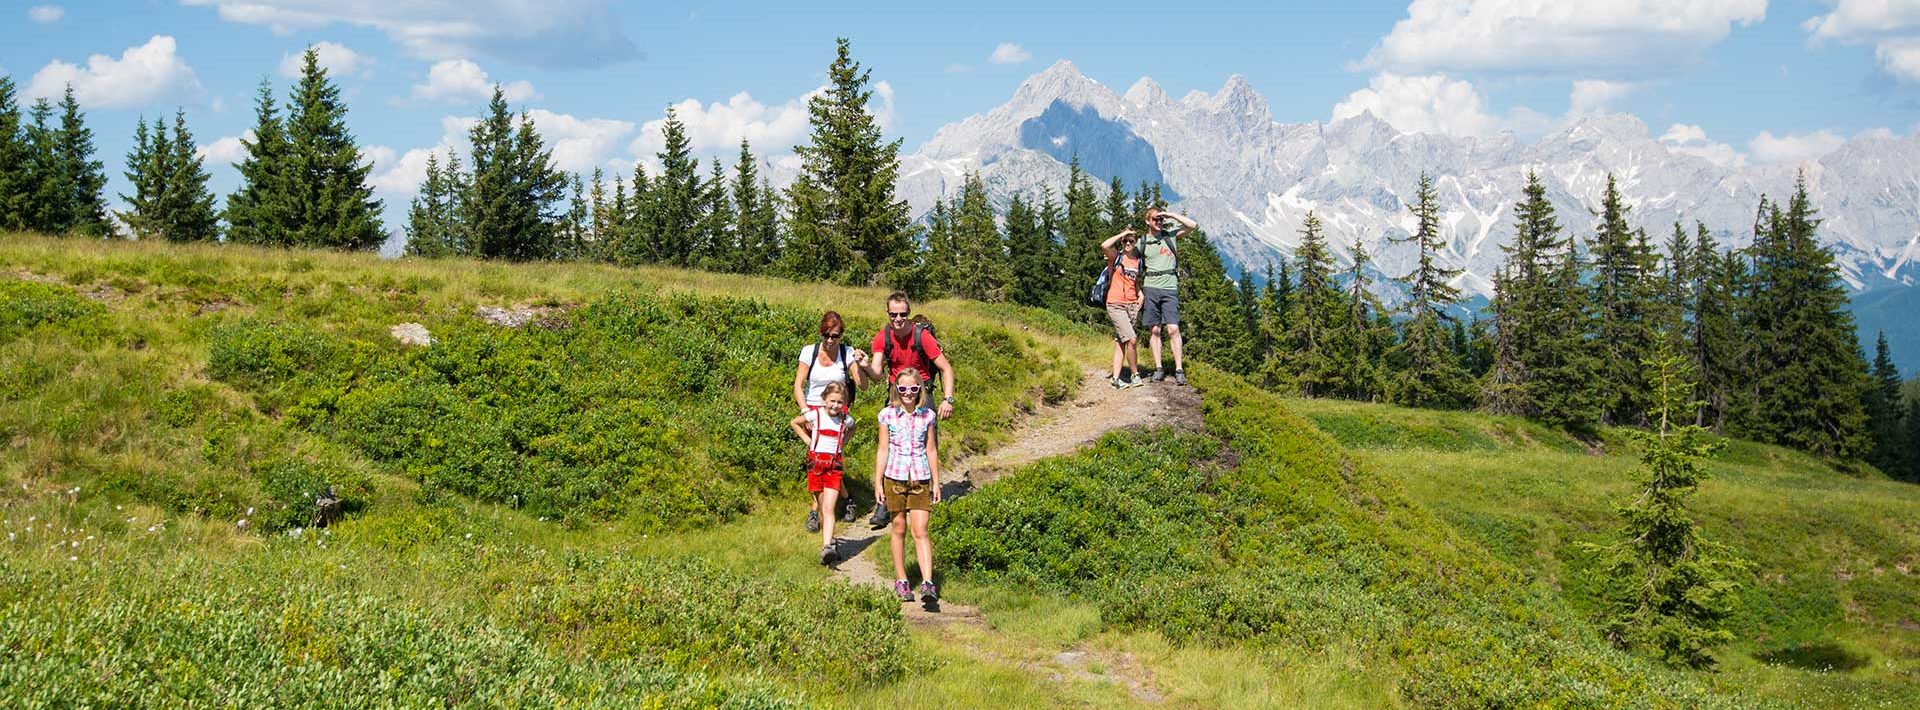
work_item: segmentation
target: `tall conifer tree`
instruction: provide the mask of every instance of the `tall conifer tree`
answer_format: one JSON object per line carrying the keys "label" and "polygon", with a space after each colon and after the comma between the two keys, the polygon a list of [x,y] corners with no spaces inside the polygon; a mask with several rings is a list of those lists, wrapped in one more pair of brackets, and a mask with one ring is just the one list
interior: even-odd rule
{"label": "tall conifer tree", "polygon": [[1338,364],[1331,356],[1335,316],[1343,305],[1334,284],[1332,256],[1327,246],[1320,219],[1311,210],[1304,221],[1294,256],[1298,269],[1298,282],[1290,296],[1285,321],[1288,325],[1289,342],[1284,345],[1293,364],[1291,368],[1298,390],[1306,396],[1324,396],[1339,386]]}
{"label": "tall conifer tree", "polygon": [[789,221],[793,238],[787,250],[786,272],[799,277],[857,283],[883,282],[890,271],[915,268],[917,259],[908,203],[896,196],[900,140],[884,142],[878,120],[867,108],[874,92],[869,88],[870,72],[851,58],[849,41],[838,38],[835,59],[828,68],[828,89],[808,100],[810,135],[808,144],[794,148],[802,160],[801,173],[788,194],[793,216]]}
{"label": "tall conifer tree", "polygon": [[1438,264],[1437,255],[1444,244],[1440,234],[1437,196],[1430,177],[1422,173],[1412,209],[1416,223],[1415,232],[1397,241],[1415,243],[1418,253],[1415,269],[1401,279],[1409,290],[1403,339],[1395,353],[1396,372],[1392,392],[1395,401],[1412,407],[1459,408],[1470,400],[1472,384],[1450,344],[1444,311],[1458,300],[1458,290],[1448,282],[1460,272]]}
{"label": "tall conifer tree", "polygon": [[266,246],[286,246],[291,244],[294,230],[295,198],[290,183],[292,172],[292,148],[272,93],[271,84],[263,78],[258,88],[255,106],[255,125],[241,140],[247,156],[236,166],[242,180],[236,191],[228,196],[223,215],[228,225],[228,240],[233,243]]}
{"label": "tall conifer tree", "polygon": [[9,76],[0,73],[0,230],[17,230],[29,227],[31,219],[31,201],[33,194],[33,176],[31,170],[31,148],[23,115],[17,102],[15,83]]}
{"label": "tall conifer tree", "polygon": [[1004,240],[996,224],[995,216],[982,179],[978,173],[972,173],[966,178],[953,218],[953,226],[957,263],[950,279],[954,295],[981,301],[997,302],[1006,300],[1008,285],[1012,279],[1012,271],[1008,263]]}
{"label": "tall conifer tree", "polygon": [[1601,387],[1605,399],[1601,417],[1608,423],[1625,424],[1638,423],[1649,408],[1646,397],[1646,384],[1639,364],[1650,355],[1653,338],[1652,274],[1647,270],[1647,258],[1627,220],[1629,210],[1611,174],[1603,197],[1600,221],[1590,247],[1594,269],[1591,298],[1597,310],[1595,340],[1599,347]]}
{"label": "tall conifer tree", "polygon": [[302,71],[290,100],[287,121],[287,134],[290,150],[287,179],[293,209],[290,242],[300,246],[349,250],[376,250],[387,237],[381,222],[382,201],[375,198],[368,179],[372,164],[363,160],[356,142],[346,124],[347,107],[338,89],[319,62],[317,50],[310,46],[303,55]]}
{"label": "tall conifer tree", "polygon": [[109,220],[104,191],[107,181],[104,164],[94,158],[93,131],[85,125],[84,115],[76,99],[72,86],[67,84],[60,105],[61,114],[56,151],[62,183],[63,220],[54,231],[65,232],[69,231],[92,237],[114,237],[114,227]]}

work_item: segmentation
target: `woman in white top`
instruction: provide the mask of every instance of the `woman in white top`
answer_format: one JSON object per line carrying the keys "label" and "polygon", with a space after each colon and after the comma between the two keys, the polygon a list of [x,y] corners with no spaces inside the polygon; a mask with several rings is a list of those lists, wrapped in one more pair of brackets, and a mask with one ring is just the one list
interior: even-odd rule
{"label": "woman in white top", "polygon": [[[803,414],[822,407],[822,396],[830,382],[840,382],[848,388],[849,396],[846,404],[851,407],[854,392],[864,384],[866,354],[858,349],[847,346],[844,341],[844,322],[837,312],[829,310],[823,314],[819,328],[820,341],[803,347],[799,355],[792,391],[795,406]],[[819,532],[822,516],[832,517],[832,510],[821,511],[816,498],[810,505],[805,527],[808,532]],[[854,504],[849,500],[845,508],[843,520],[850,522],[854,520]],[[844,499],[844,489],[839,492]]]}

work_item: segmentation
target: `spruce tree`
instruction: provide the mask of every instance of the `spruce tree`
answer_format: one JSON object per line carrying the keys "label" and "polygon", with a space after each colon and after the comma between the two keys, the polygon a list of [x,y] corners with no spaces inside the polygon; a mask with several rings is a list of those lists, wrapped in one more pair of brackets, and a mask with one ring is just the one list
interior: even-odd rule
{"label": "spruce tree", "polygon": [[699,213],[694,232],[694,248],[696,253],[690,262],[708,271],[729,271],[738,260],[736,237],[734,231],[735,213],[724,172],[719,160],[710,162],[710,176],[700,187]]}
{"label": "spruce tree", "polygon": [[1738,252],[1717,253],[1717,246],[1703,228],[1696,242],[1701,268],[1694,342],[1696,370],[1700,375],[1699,391],[1704,404],[1700,416],[1701,424],[1717,432],[1726,431],[1750,392],[1752,340],[1746,336],[1748,260]]}
{"label": "spruce tree", "polygon": [[1246,331],[1245,319],[1234,284],[1227,276],[1223,262],[1202,230],[1195,230],[1180,240],[1178,256],[1183,272],[1180,279],[1181,299],[1181,327],[1184,339],[1186,360],[1205,362],[1232,373],[1250,376],[1256,363],[1252,337]]}
{"label": "spruce tree", "polygon": [[84,116],[76,99],[72,86],[67,84],[60,105],[61,113],[56,152],[62,183],[63,222],[58,223],[56,232],[74,232],[82,235],[101,238],[114,236],[114,227],[109,220],[104,191],[107,181],[104,164],[94,158],[93,132],[85,124]]}
{"label": "spruce tree", "polygon": [[1012,280],[1012,269],[1008,263],[1004,239],[996,225],[995,216],[982,179],[978,173],[971,173],[966,178],[954,213],[952,227],[957,263],[950,279],[953,295],[982,301],[997,302],[1006,300],[1009,284]]}
{"label": "spruce tree", "polygon": [[1902,470],[1891,475],[1906,482],[1920,484],[1920,398],[1908,398],[1902,419],[1903,431],[1902,439],[1905,445]]}
{"label": "spruce tree", "polygon": [[608,223],[608,196],[604,187],[605,177],[604,170],[597,165],[591,174],[588,190],[588,225],[589,243],[588,252],[583,258],[596,261],[606,261],[608,257],[607,249]]}
{"label": "spruce tree", "polygon": [[1676,667],[1701,668],[1714,664],[1709,650],[1734,638],[1723,626],[1734,610],[1739,584],[1734,580],[1749,567],[1725,546],[1702,537],[1686,505],[1708,474],[1701,462],[1722,447],[1699,426],[1682,423],[1694,420],[1692,388],[1681,375],[1688,359],[1663,342],[1645,366],[1652,408],[1645,417],[1653,431],[1630,431],[1639,444],[1646,476],[1632,500],[1618,511],[1624,522],[1621,541],[1609,546],[1588,546],[1600,554],[1604,602],[1603,623],[1607,638],[1619,647],[1644,653]]}
{"label": "spruce tree", "polygon": [[30,119],[26,131],[28,151],[27,172],[31,193],[27,201],[28,214],[26,220],[28,229],[49,233],[64,233],[71,223],[69,198],[72,194],[71,181],[61,157],[58,130],[52,125],[53,105],[43,97],[34,102],[29,112]]}
{"label": "spruce tree", "polygon": [[1568,239],[1555,266],[1545,277],[1543,316],[1537,359],[1530,366],[1531,395],[1540,419],[1548,423],[1582,433],[1590,432],[1600,423],[1607,396],[1601,381],[1602,358],[1599,345],[1593,336],[1598,307],[1589,299],[1590,290],[1581,283],[1586,263]]}
{"label": "spruce tree", "polygon": [[529,116],[521,114],[517,123],[507,109],[502,89],[495,85],[487,116],[468,131],[472,149],[472,184],[464,191],[466,206],[463,216],[466,227],[477,239],[472,252],[484,258],[497,258],[518,261],[549,259],[556,257],[557,205],[565,198],[566,176],[551,166],[551,157]]}
{"label": "spruce tree", "polygon": [[165,160],[172,153],[165,148],[166,124],[158,121],[151,130],[144,116],[136,124],[133,146],[126,157],[126,169],[123,173],[134,189],[134,195],[120,194],[121,199],[128,204],[129,209],[118,213],[122,221],[127,224],[133,238],[142,240],[156,238],[160,193],[164,190]]}
{"label": "spruce tree", "polygon": [[[1525,287],[1516,283],[1513,250],[1510,246],[1508,262],[1495,273],[1493,280],[1495,292],[1491,305],[1493,316],[1493,364],[1481,387],[1480,405],[1483,410],[1493,414],[1531,416],[1537,414],[1537,405],[1530,390],[1532,371],[1521,338],[1538,335],[1522,330],[1522,294],[1515,292]],[[1517,236],[1515,246],[1521,240]]]}
{"label": "spruce tree", "polygon": [[1415,232],[1395,241],[1415,243],[1419,255],[1414,270],[1400,279],[1409,291],[1403,337],[1392,358],[1398,369],[1394,376],[1391,395],[1396,402],[1410,406],[1438,408],[1460,408],[1471,399],[1472,384],[1449,342],[1446,314],[1442,310],[1458,302],[1458,290],[1448,282],[1461,271],[1440,266],[1436,253],[1445,246],[1440,235],[1437,197],[1430,177],[1422,173],[1412,209],[1416,223]]}
{"label": "spruce tree", "polygon": [[1077,156],[1069,163],[1069,179],[1065,199],[1064,250],[1066,273],[1064,279],[1077,321],[1092,322],[1105,314],[1088,306],[1086,300],[1105,263],[1099,244],[1116,232],[1108,231],[1111,223],[1103,216],[1088,175],[1081,170]]}
{"label": "spruce tree", "polygon": [[1015,194],[1010,201],[1005,218],[1009,267],[1011,271],[1010,300],[1021,305],[1036,307],[1048,307],[1055,301],[1053,297],[1058,288],[1056,284],[1056,246],[1051,234],[1047,233],[1041,216],[1023,196]]}
{"label": "spruce tree", "polygon": [[1653,339],[1653,276],[1647,268],[1648,250],[1643,248],[1644,232],[1638,237],[1627,221],[1629,210],[1613,177],[1609,174],[1598,227],[1590,247],[1593,261],[1592,301],[1597,309],[1595,339],[1600,351],[1600,386],[1604,399],[1602,421],[1615,424],[1636,424],[1649,408],[1640,363],[1648,357]]}
{"label": "spruce tree", "polygon": [[565,261],[578,261],[586,259],[591,245],[591,214],[586,195],[584,182],[577,173],[566,177],[571,189],[567,208],[561,220],[557,238],[555,259]]}
{"label": "spruce tree", "polygon": [[1884,473],[1898,476],[1909,466],[1907,459],[1911,443],[1905,437],[1907,428],[1902,420],[1907,413],[1901,389],[1903,382],[1893,361],[1885,336],[1883,331],[1877,335],[1875,352],[1870,375],[1870,385],[1866,390],[1864,406],[1868,419],[1872,445],[1866,460]]}
{"label": "spruce tree", "polygon": [[1119,177],[1113,176],[1109,183],[1104,212],[1107,221],[1105,232],[1110,235],[1136,225],[1135,215],[1144,214],[1144,210],[1136,211],[1129,205],[1128,195]]}
{"label": "spruce tree", "polygon": [[31,201],[33,194],[33,176],[31,170],[31,147],[23,117],[17,102],[15,84],[9,76],[0,73],[0,230],[17,230],[29,228],[31,219]]}
{"label": "spruce tree", "polygon": [[368,179],[372,164],[363,160],[355,140],[346,125],[347,105],[319,62],[317,50],[310,46],[304,54],[301,75],[292,93],[287,120],[287,135],[290,151],[286,186],[292,198],[289,242],[298,246],[346,250],[375,250],[387,238],[381,220],[382,201],[374,198]]}
{"label": "spruce tree", "polygon": [[649,226],[654,229],[654,237],[647,246],[647,257],[650,261],[685,266],[693,262],[699,220],[702,188],[698,171],[700,162],[691,156],[691,143],[674,109],[669,107],[662,129],[663,147],[655,155],[661,166],[661,173],[651,182]]}
{"label": "spruce tree", "polygon": [[1287,302],[1286,320],[1289,340],[1285,346],[1297,390],[1308,397],[1325,396],[1340,385],[1339,365],[1331,356],[1335,315],[1343,306],[1334,282],[1332,256],[1327,246],[1319,218],[1311,210],[1304,220],[1294,258],[1298,266],[1298,282],[1284,298],[1277,294],[1275,299]]}
{"label": "spruce tree", "polygon": [[1336,390],[1336,395],[1358,401],[1378,401],[1381,388],[1381,369],[1385,354],[1390,346],[1391,330],[1380,325],[1384,310],[1370,289],[1368,274],[1371,258],[1357,234],[1349,253],[1353,260],[1346,277],[1346,314],[1336,338],[1332,358],[1341,377]]}
{"label": "spruce tree", "polygon": [[197,151],[194,138],[186,123],[184,110],[176,110],[170,153],[166,166],[168,171],[162,198],[164,225],[162,233],[167,240],[179,242],[211,242],[219,239],[219,225],[213,197],[208,188],[210,177]]}
{"label": "spruce tree", "polygon": [[407,240],[405,251],[407,255],[428,258],[441,258],[461,253],[452,240],[452,223],[456,218],[452,186],[440,166],[437,154],[430,153],[427,160],[425,177],[410,205],[408,221],[405,230]]}
{"label": "spruce tree", "polygon": [[223,215],[228,225],[227,238],[232,243],[265,246],[291,246],[294,232],[295,196],[290,185],[292,173],[292,148],[272,94],[271,84],[263,78],[258,88],[255,109],[256,119],[251,138],[241,138],[247,154],[237,166],[241,182],[236,191],[228,196]]}
{"label": "spruce tree", "polygon": [[789,192],[791,234],[783,270],[796,277],[864,284],[887,280],[893,270],[915,268],[917,259],[908,203],[896,196],[900,141],[884,142],[876,117],[868,111],[870,72],[852,59],[848,39],[837,39],[836,57],[828,69],[829,88],[808,101],[810,132],[808,144],[794,147],[802,162],[801,173]]}
{"label": "spruce tree", "polygon": [[770,201],[773,195],[770,191],[763,191],[759,183],[758,167],[747,140],[743,138],[734,176],[733,195],[735,224],[733,230],[739,245],[733,270],[744,273],[756,272],[777,260],[779,253],[778,233]]}
{"label": "spruce tree", "polygon": [[1767,239],[1757,240],[1751,288],[1754,326],[1745,330],[1754,343],[1752,378],[1754,400],[1746,427],[1761,441],[1791,446],[1833,458],[1850,459],[1866,456],[1870,447],[1862,395],[1867,383],[1850,312],[1845,309],[1848,299],[1830,251],[1817,241],[1818,220],[1802,174],[1784,212],[1774,204],[1767,214]]}

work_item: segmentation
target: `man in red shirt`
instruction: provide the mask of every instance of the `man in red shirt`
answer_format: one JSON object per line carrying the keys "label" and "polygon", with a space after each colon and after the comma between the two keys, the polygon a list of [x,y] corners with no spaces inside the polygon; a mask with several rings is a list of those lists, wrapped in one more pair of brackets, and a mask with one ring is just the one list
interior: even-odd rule
{"label": "man in red shirt", "polygon": [[889,387],[898,371],[911,367],[921,371],[923,380],[937,372],[940,378],[944,396],[937,408],[938,416],[943,419],[950,417],[955,403],[953,369],[940,348],[934,334],[913,321],[909,298],[905,293],[896,291],[887,297],[887,310],[889,325],[876,334],[872,341],[872,356],[868,360],[869,373],[877,379],[884,372]]}

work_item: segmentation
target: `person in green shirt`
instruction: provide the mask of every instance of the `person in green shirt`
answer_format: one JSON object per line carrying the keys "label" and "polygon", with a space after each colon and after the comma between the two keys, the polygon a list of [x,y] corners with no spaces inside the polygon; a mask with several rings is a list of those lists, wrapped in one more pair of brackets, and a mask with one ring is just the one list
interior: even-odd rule
{"label": "person in green shirt", "polygon": [[1173,376],[1177,384],[1185,385],[1182,337],[1180,333],[1177,264],[1177,240],[1193,231],[1198,225],[1187,217],[1151,207],[1144,215],[1148,229],[1147,234],[1138,240],[1137,249],[1143,254],[1142,303],[1140,325],[1150,328],[1150,347],[1155,368],[1151,380],[1158,383],[1166,378],[1162,356],[1163,333],[1170,341],[1174,365]]}

